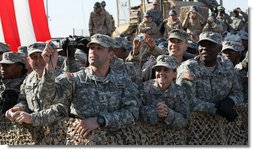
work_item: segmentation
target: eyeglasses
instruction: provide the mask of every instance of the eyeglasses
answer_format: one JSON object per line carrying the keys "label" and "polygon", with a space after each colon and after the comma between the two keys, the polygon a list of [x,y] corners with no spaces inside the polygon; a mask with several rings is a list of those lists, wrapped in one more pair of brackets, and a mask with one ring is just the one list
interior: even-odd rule
{"label": "eyeglasses", "polygon": [[163,70],[164,72],[168,72],[169,70],[169,68],[163,67],[157,67],[156,66],[155,71],[160,72]]}

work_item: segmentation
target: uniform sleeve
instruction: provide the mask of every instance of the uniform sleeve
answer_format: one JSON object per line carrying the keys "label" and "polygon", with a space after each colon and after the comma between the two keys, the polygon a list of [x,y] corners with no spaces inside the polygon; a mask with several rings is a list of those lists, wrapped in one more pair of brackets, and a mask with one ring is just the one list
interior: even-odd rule
{"label": "uniform sleeve", "polygon": [[25,93],[25,89],[26,83],[25,85],[26,80],[26,78],[23,82],[23,84],[22,84],[20,89],[20,93],[18,97],[17,104],[14,106],[18,107],[23,111],[27,112],[31,111],[28,107],[28,106]]}
{"label": "uniform sleeve", "polygon": [[48,109],[44,109],[38,112],[34,112],[31,114],[32,118],[32,125],[35,126],[42,126],[49,125],[56,122],[61,119],[65,117],[67,117],[68,113],[67,115],[68,110],[63,104],[59,103],[57,104],[51,105]]}
{"label": "uniform sleeve", "polygon": [[104,112],[100,114],[100,115],[104,117],[106,121],[106,128],[114,128],[118,129],[124,127],[135,124],[139,117],[138,93],[137,89],[133,84],[128,78],[124,78],[126,79],[123,79],[126,86],[124,87],[122,95],[120,101],[120,106],[121,108],[115,111],[109,112]]}
{"label": "uniform sleeve", "polygon": [[242,89],[242,85],[239,79],[239,77],[236,73],[234,69],[232,72],[232,87],[230,91],[229,98],[234,99],[232,100],[236,103],[234,104],[242,103],[244,99]]}
{"label": "uniform sleeve", "polygon": [[55,80],[55,76],[54,72],[52,72],[48,71],[45,67],[44,72],[41,81],[39,85],[39,91],[38,98],[44,101],[45,103],[54,104],[59,102],[64,103],[68,103],[67,101],[71,99],[72,97],[72,91],[73,87],[72,83],[67,76],[68,75],[63,74],[58,77]]}
{"label": "uniform sleeve", "polygon": [[196,83],[194,77],[194,75],[185,64],[181,64],[177,70],[178,74],[176,82],[179,85],[183,87],[189,100],[190,110],[192,112],[202,112],[215,113],[216,111],[215,104],[213,103],[208,102],[202,99],[197,98],[196,95]]}
{"label": "uniform sleeve", "polygon": [[158,57],[160,55],[165,55],[166,53],[161,49],[157,46],[156,45],[153,49],[147,48],[147,52],[156,57]]}
{"label": "uniform sleeve", "polygon": [[150,98],[149,94],[144,90],[142,90],[141,92],[142,94],[140,95],[142,95],[141,99],[142,101],[142,105],[140,107],[140,115],[144,122],[154,125],[158,123],[159,121],[159,119],[157,115],[156,104],[154,104],[148,105],[147,103],[147,99]]}
{"label": "uniform sleeve", "polygon": [[182,23],[182,27],[185,29],[187,29],[189,25],[189,18],[190,17],[186,16]]}
{"label": "uniform sleeve", "polygon": [[168,115],[165,119],[164,122],[168,125],[173,128],[180,128],[186,126],[188,122],[190,113],[190,109],[188,100],[186,95],[182,88],[182,90],[177,89],[179,90],[176,92],[181,93],[177,95],[177,101],[174,107],[168,106]]}

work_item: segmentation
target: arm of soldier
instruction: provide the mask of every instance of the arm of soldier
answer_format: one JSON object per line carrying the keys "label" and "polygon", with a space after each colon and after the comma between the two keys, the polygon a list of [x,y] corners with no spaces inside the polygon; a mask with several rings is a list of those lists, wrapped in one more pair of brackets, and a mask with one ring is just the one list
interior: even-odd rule
{"label": "arm of soldier", "polygon": [[197,13],[199,17],[199,19],[202,25],[205,25],[207,20],[206,19],[206,18],[202,16],[198,11]]}
{"label": "arm of soldier", "polygon": [[156,47],[155,40],[152,38],[147,34],[145,36],[145,41],[148,47],[147,48],[147,52],[152,55],[156,57],[158,57],[160,55],[166,54],[164,51],[157,46]]}
{"label": "arm of soldier", "polygon": [[106,13],[106,25],[108,29],[109,34],[111,34],[113,30],[112,18],[110,14],[108,13]]}
{"label": "arm of soldier", "polygon": [[189,12],[187,12],[186,16],[183,21],[182,23],[182,27],[185,29],[187,29],[189,25]]}
{"label": "arm of soldier", "polygon": [[157,108],[157,107],[152,104],[149,105],[147,102],[148,97],[150,99],[151,97],[149,93],[148,95],[148,92],[144,90],[141,91],[142,95],[141,93],[142,96],[141,97],[142,103],[140,107],[140,114],[141,120],[142,118],[144,122],[149,123],[153,125],[158,123],[159,119],[157,113],[158,115]]}
{"label": "arm of soldier", "polygon": [[236,70],[231,70],[232,77],[231,81],[232,79],[232,84],[233,84],[229,95],[228,95],[234,102],[236,104],[242,103],[244,99],[242,89],[243,89],[238,74],[234,71]]}
{"label": "arm of soldier", "polygon": [[226,13],[224,13],[224,16],[226,23],[230,24],[234,21],[230,18],[232,17],[230,16]]}
{"label": "arm of soldier", "polygon": [[177,71],[178,73],[176,81],[177,84],[183,87],[186,93],[187,97],[189,101],[190,109],[191,112],[195,111],[198,112],[204,112],[215,113],[217,109],[216,110],[215,105],[214,103],[210,103],[204,100],[200,99],[196,97],[196,82],[195,75],[192,73],[191,72],[187,66],[183,64],[182,64],[178,67]]}
{"label": "arm of soldier", "polygon": [[28,104],[27,102],[25,90],[27,77],[26,77],[24,81],[23,82],[23,83],[20,87],[20,93],[18,97],[17,104],[13,107],[17,107],[21,108],[18,110],[22,110],[28,112],[32,111],[28,108]]}
{"label": "arm of soldier", "polygon": [[244,22],[248,22],[248,16],[245,12],[241,11],[240,12],[242,15],[244,19]]}
{"label": "arm of soldier", "polygon": [[138,96],[138,92],[137,88],[133,85],[132,81],[128,78],[124,78],[126,79],[122,79],[125,85],[120,101],[120,106],[121,108],[112,112],[102,112],[100,115],[104,117],[106,121],[106,123],[105,127],[118,129],[126,126],[135,124],[139,117],[139,113]]}
{"label": "arm of soldier", "polygon": [[190,116],[190,107],[188,99],[186,94],[183,88],[178,88],[178,95],[176,96],[177,98],[175,103],[175,107],[172,108],[169,104],[168,109],[168,114],[164,121],[167,125],[173,128],[180,128],[186,126],[189,120]]}
{"label": "arm of soldier", "polygon": [[139,65],[140,63],[140,53],[141,41],[140,41],[136,38],[134,38],[133,43],[133,50],[129,52],[131,53],[128,54],[128,58],[127,56],[126,61],[130,62],[134,62],[132,63]]}
{"label": "arm of soldier", "polygon": [[60,75],[55,79],[54,71],[53,73],[48,71],[49,70],[45,69],[38,88],[39,88],[38,98],[42,100],[46,103],[49,104],[53,104],[59,102],[64,102],[65,104],[65,101],[73,99],[72,98],[72,91],[74,86],[72,81],[68,76],[67,74],[62,74]]}
{"label": "arm of soldier", "polygon": [[40,111],[31,113],[31,122],[33,126],[42,126],[49,125],[58,121],[63,118],[67,117],[69,113],[69,110],[70,106],[69,101],[64,101],[66,102],[62,102],[54,104],[47,108]]}

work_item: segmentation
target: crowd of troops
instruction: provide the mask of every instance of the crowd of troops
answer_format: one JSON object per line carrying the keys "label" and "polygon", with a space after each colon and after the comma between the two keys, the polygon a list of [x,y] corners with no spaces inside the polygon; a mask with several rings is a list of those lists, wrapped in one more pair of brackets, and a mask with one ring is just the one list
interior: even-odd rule
{"label": "crowd of troops", "polygon": [[[80,119],[75,131],[84,137],[98,128],[118,129],[133,125],[138,121],[142,121],[152,125],[165,124],[172,128],[180,128],[186,126],[191,118],[191,112],[205,112],[220,115],[230,122],[237,118],[237,113],[234,108],[235,105],[248,102],[248,43],[247,14],[237,8],[233,11],[235,15],[231,17],[225,13],[225,7],[217,6],[218,13],[206,19],[199,13],[197,7],[191,7],[182,24],[178,19],[176,10],[170,10],[168,19],[163,20],[162,15],[153,15],[159,10],[151,10],[144,14],[144,18],[138,29],[138,34],[132,42],[123,37],[111,37],[112,29],[112,21],[101,3],[96,2],[89,22],[91,38],[87,45],[89,49],[88,54],[79,49],[75,50],[72,66],[66,62],[66,57],[61,55],[61,50],[55,48],[51,41],[34,43],[29,46],[20,46],[17,52],[9,52],[8,44],[0,43],[1,57],[1,84],[0,111],[11,121],[20,124],[29,124],[33,126],[43,126],[52,124],[65,117],[72,117]],[[162,35],[159,29],[162,24],[164,29]],[[154,9],[156,9],[157,1],[153,1]],[[101,27],[106,25],[106,30]]]}

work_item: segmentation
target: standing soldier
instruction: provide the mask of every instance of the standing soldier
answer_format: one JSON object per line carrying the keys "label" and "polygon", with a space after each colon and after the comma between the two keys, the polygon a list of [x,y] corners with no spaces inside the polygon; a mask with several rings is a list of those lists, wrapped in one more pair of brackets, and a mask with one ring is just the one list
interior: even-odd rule
{"label": "standing soldier", "polygon": [[115,22],[113,17],[107,10],[106,12],[105,5],[106,7],[106,3],[107,2],[103,1],[102,0],[101,5],[103,9],[107,15],[107,20],[111,20],[112,22],[112,27],[111,30],[112,28],[111,33],[112,34],[116,28],[115,26]]}
{"label": "standing soldier", "polygon": [[204,32],[200,34],[200,40],[198,41],[199,47],[199,56],[184,62],[179,66],[178,70],[177,83],[187,89],[186,92],[190,101],[190,107],[191,111],[200,112],[216,113],[224,117],[229,121],[233,121],[237,118],[237,114],[234,108],[233,109],[234,105],[243,102],[242,86],[241,85],[231,63],[227,64],[228,61],[222,61],[216,57],[220,51],[222,47],[222,38],[220,34],[213,32]]}
{"label": "standing soldier", "polygon": [[232,23],[232,20],[230,16],[225,12],[225,8],[222,6],[218,6],[217,9],[218,13],[216,19],[220,21],[221,23],[222,21],[223,30],[224,32],[222,33],[228,32],[228,28],[230,23]]}
{"label": "standing soldier", "polygon": [[164,20],[164,29],[165,27],[164,37],[167,38],[169,37],[169,32],[174,29],[180,29],[182,28],[180,20],[178,19],[176,10],[173,9],[169,11],[169,15],[167,19]]}
{"label": "standing soldier", "polygon": [[0,107],[1,113],[5,113],[5,112],[16,104],[18,98],[20,87],[24,79],[27,72],[25,65],[25,62],[24,57],[22,57],[20,53],[10,52],[6,52],[4,53],[3,54],[3,58],[0,62],[1,66],[1,70],[2,76],[0,86]]}
{"label": "standing soldier", "polygon": [[[149,35],[150,37],[155,38],[157,37],[158,29],[157,25],[152,21],[152,18],[150,14],[149,13],[145,13],[144,16],[143,21],[139,24],[138,31],[139,35],[141,33],[145,34],[145,33]],[[144,39],[145,38],[141,39],[144,40]]]}
{"label": "standing soldier", "polygon": [[240,30],[246,30],[246,25],[248,21],[248,15],[244,12],[238,7],[239,8],[234,9],[233,14],[234,12],[234,16],[230,19],[232,19],[232,23],[230,25],[229,31],[233,33],[237,33]]}
{"label": "standing soldier", "polygon": [[205,31],[209,31],[216,32],[222,35],[224,32],[222,23],[218,20],[216,19],[214,15],[210,15],[207,19],[207,22],[202,31],[205,32]]}
{"label": "standing soldier", "polygon": [[139,109],[137,99],[137,90],[129,78],[116,74],[110,67],[110,62],[113,56],[113,39],[106,35],[96,34],[91,37],[91,42],[87,45],[89,48],[89,53],[88,58],[90,66],[83,70],[73,73],[68,76],[64,74],[55,79],[54,71],[57,63],[57,51],[50,46],[50,42],[49,41],[42,55],[46,63],[46,65],[40,86],[40,98],[45,102],[51,102],[55,100],[67,104],[69,101],[70,105],[65,105],[66,108],[70,108],[70,115],[79,118],[81,118],[76,128],[76,133],[84,137],[92,131],[98,128],[119,129],[134,124],[137,120],[139,116]]}
{"label": "standing soldier", "polygon": [[100,3],[98,2],[97,1],[94,5],[94,11],[90,13],[89,24],[89,28],[90,36],[91,36],[98,33],[101,34],[109,35],[110,36],[112,32],[112,23],[111,18],[109,18],[107,13],[103,10]]}
{"label": "standing soldier", "polygon": [[160,27],[161,22],[162,24],[163,19],[163,15],[161,11],[160,12],[159,7],[157,1],[158,0],[153,0],[153,4],[152,2],[153,6],[152,9],[148,10],[147,13],[149,13],[151,15],[152,19],[158,27],[159,25]]}
{"label": "standing soldier", "polygon": [[182,24],[182,26],[187,32],[190,36],[191,41],[196,42],[198,41],[198,37],[200,33],[201,33],[203,28],[206,23],[206,19],[198,12],[196,6],[192,6],[187,13],[185,18]]}

